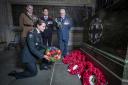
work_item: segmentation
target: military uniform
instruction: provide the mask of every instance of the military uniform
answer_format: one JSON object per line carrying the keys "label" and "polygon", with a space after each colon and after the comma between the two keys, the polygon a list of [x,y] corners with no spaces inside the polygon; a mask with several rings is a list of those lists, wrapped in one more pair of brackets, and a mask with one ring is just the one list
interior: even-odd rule
{"label": "military uniform", "polygon": [[20,79],[28,77],[35,76],[37,74],[36,59],[42,60],[43,58],[44,53],[46,48],[47,47],[43,45],[42,39],[41,35],[37,29],[33,29],[32,31],[28,33],[26,40],[26,43],[23,50],[22,49],[21,57],[22,63],[25,64],[25,68],[26,67],[24,71],[19,73],[15,72],[15,74],[12,74],[18,79]]}
{"label": "military uniform", "polygon": [[37,19],[38,18],[34,15],[31,16],[26,13],[22,13],[20,16],[19,21],[20,28],[22,29],[21,37],[22,41],[21,40],[22,44],[23,46],[24,44],[26,36],[27,38],[27,33],[33,29],[34,23]]}
{"label": "military uniform", "polygon": [[71,18],[70,18],[66,16],[63,18],[59,17],[55,19],[56,24],[57,28],[58,40],[59,38],[58,42],[59,40],[59,48],[60,48],[62,52],[62,56],[65,56],[67,54],[68,48],[66,47],[68,47],[69,33],[70,29],[72,25],[72,23]]}
{"label": "military uniform", "polygon": [[[46,30],[45,28],[44,32],[42,32],[42,34],[44,45],[48,46],[51,46],[52,39],[53,25],[53,19],[51,17],[47,16],[42,16],[40,19],[44,21],[45,21],[46,26]],[[48,44],[49,45],[47,45],[47,44]]]}
{"label": "military uniform", "polygon": [[32,63],[31,62],[35,63],[36,58],[41,59],[43,58],[43,55],[46,48],[47,47],[43,44],[41,35],[42,34],[38,33],[37,29],[38,28],[32,30],[32,31],[28,33],[26,41],[26,44],[22,52],[22,56],[21,59],[22,57],[22,62],[25,63],[30,63],[28,62]]}

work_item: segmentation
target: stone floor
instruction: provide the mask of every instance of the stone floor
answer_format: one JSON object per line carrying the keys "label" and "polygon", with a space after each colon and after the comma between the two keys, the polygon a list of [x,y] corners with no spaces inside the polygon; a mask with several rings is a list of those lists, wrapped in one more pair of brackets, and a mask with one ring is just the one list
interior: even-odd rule
{"label": "stone floor", "polygon": [[[8,51],[0,51],[0,85],[81,85],[81,81],[80,80],[77,76],[73,75],[70,75],[67,71],[67,65],[65,65],[60,61],[61,62],[56,62],[52,67],[51,69],[47,71],[45,70],[40,70],[38,69],[38,74],[34,77],[30,78],[22,79],[17,80],[13,78],[8,76],[7,74],[11,71],[16,69],[19,70],[20,70],[20,69],[16,67],[17,59],[18,58],[17,53],[15,50],[16,49],[11,49]],[[38,65],[36,66],[38,67]]]}

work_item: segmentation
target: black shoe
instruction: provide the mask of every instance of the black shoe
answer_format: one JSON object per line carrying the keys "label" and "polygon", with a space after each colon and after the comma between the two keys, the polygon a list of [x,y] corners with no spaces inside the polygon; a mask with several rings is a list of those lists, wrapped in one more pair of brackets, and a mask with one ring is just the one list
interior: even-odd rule
{"label": "black shoe", "polygon": [[39,66],[40,70],[48,70],[50,68],[46,65],[42,64]]}
{"label": "black shoe", "polygon": [[9,73],[8,76],[15,77],[16,79],[16,71],[13,71]]}
{"label": "black shoe", "polygon": [[50,68],[47,66],[43,66],[43,67],[39,69],[41,70],[48,70]]}
{"label": "black shoe", "polygon": [[51,69],[51,65],[46,66],[49,68],[47,69]]}

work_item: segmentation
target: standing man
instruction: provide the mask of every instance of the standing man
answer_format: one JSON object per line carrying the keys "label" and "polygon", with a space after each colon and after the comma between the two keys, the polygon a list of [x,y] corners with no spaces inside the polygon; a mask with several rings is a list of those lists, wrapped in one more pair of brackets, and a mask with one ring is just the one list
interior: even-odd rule
{"label": "standing man", "polygon": [[33,14],[33,6],[32,5],[28,5],[27,4],[26,9],[24,13],[21,13],[19,20],[19,24],[21,29],[22,29],[21,38],[21,46],[24,47],[25,42],[27,35],[28,32],[31,31],[34,25],[35,24],[33,23],[37,21],[37,17]]}
{"label": "standing man", "polygon": [[35,27],[32,31],[28,32],[26,39],[26,42],[23,50],[22,51],[21,59],[23,64],[25,65],[25,68],[23,72],[19,72],[13,71],[7,75],[15,77],[17,79],[21,79],[34,76],[37,74],[36,59],[42,60],[44,59],[48,60],[48,56],[44,55],[45,49],[47,48],[43,45],[42,38],[40,33],[41,31],[43,32],[45,28],[45,26],[46,26],[44,21],[40,20],[39,19],[36,23],[36,29]]}
{"label": "standing man", "polygon": [[48,14],[48,12],[49,14],[48,9],[44,8],[46,9],[43,9],[43,13],[42,11],[43,15],[41,18],[41,20],[45,21],[46,27],[46,28],[44,32],[42,32],[42,34],[44,45],[49,46],[51,46],[52,38],[53,25],[53,21],[52,16],[51,18]]}
{"label": "standing man", "polygon": [[62,52],[62,56],[65,56],[67,54],[68,50],[68,45],[69,35],[69,31],[72,25],[72,23],[71,19],[67,16],[66,17],[66,13],[65,9],[60,9],[60,16],[57,18],[55,20],[57,28],[57,32],[59,41],[59,48],[60,48]]}

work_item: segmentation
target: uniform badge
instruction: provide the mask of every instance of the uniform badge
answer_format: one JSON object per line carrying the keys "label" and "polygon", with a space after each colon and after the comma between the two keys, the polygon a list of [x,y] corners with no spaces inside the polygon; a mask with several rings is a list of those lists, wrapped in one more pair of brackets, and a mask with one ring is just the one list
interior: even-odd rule
{"label": "uniform badge", "polygon": [[35,45],[38,45],[38,43],[35,43]]}
{"label": "uniform badge", "polygon": [[68,25],[69,23],[69,21],[67,19],[64,23],[64,25]]}
{"label": "uniform badge", "polygon": [[29,34],[29,38],[32,38],[34,36],[31,34]]}
{"label": "uniform badge", "polygon": [[48,21],[48,24],[53,24],[53,22],[52,21]]}

